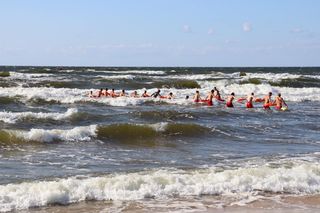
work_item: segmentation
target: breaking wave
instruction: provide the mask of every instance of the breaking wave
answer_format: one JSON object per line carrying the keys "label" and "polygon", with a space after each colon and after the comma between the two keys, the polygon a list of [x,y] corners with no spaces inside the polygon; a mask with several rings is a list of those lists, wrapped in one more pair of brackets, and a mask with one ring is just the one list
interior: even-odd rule
{"label": "breaking wave", "polygon": [[44,129],[31,129],[30,131],[20,130],[7,130],[5,129],[0,131],[0,144],[21,144],[31,142],[35,142],[46,143],[63,141],[68,142],[85,141],[89,141],[94,138],[102,140],[109,139],[107,140],[113,141],[128,142],[134,144],[139,141],[154,140],[165,137],[173,137],[177,136],[184,137],[198,137],[212,130],[209,128],[194,124],[170,123],[157,123],[155,124],[113,124],[106,126],[100,126],[94,125],[77,127],[70,129],[52,129],[48,130]]}
{"label": "breaking wave", "polygon": [[62,120],[68,118],[69,118],[79,112],[78,111],[76,108],[70,108],[64,113],[47,113],[41,112],[37,113],[33,112],[5,112],[7,111],[0,112],[0,121],[7,123],[15,123],[20,120],[24,120],[28,118],[31,119],[43,119]]}
{"label": "breaking wave", "polygon": [[320,193],[320,165],[316,163],[306,162],[291,162],[275,165],[268,164],[252,167],[245,167],[234,169],[225,169],[217,167],[213,167],[206,169],[187,170],[167,169],[162,169],[137,173],[117,174],[111,174],[106,176],[79,178],[73,177],[48,181],[41,181],[25,182],[17,184],[9,184],[0,186],[0,211],[8,211],[26,209],[32,207],[38,207],[56,204],[64,205],[89,200],[101,201],[101,200],[124,201],[141,201],[152,198],[156,200],[163,200],[175,198],[200,197],[204,195],[233,197],[236,201],[244,203],[263,198],[265,194],[275,193],[273,194],[314,195]]}

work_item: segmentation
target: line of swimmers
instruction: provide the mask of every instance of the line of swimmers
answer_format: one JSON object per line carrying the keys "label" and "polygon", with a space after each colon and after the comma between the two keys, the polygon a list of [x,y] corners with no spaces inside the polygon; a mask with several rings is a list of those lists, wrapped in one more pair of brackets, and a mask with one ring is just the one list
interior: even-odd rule
{"label": "line of swimmers", "polygon": [[[237,102],[242,103],[245,101],[245,104],[246,108],[254,108],[253,103],[254,102],[255,102],[259,103],[264,102],[263,107],[265,109],[271,109],[269,108],[273,106],[278,110],[284,109],[283,108],[283,106],[286,106],[286,110],[288,108],[287,104],[281,96],[281,92],[280,94],[279,92],[275,99],[276,100],[272,100],[272,92],[270,92],[263,98],[261,98],[255,97],[253,91],[251,94],[246,97],[242,97],[237,99]],[[196,91],[195,95],[193,97],[193,101],[197,103],[202,102],[207,103],[208,106],[213,106],[213,99],[215,99],[221,102],[226,102],[226,107],[234,107],[233,102],[236,98],[235,97],[235,93],[233,92],[228,96],[226,100],[222,99],[219,91],[215,86],[214,89],[209,92],[205,99],[201,99],[199,91]]]}
{"label": "line of swimmers", "polygon": [[[264,102],[263,107],[265,109],[269,109],[274,105],[277,110],[281,110],[284,106],[288,107],[288,106],[282,97],[280,92],[276,97],[275,100],[272,100],[272,92],[270,92],[263,98],[255,97],[253,92],[246,97],[237,98],[237,102],[241,103],[245,102],[246,108],[254,108],[253,102],[259,103]],[[192,100],[196,103],[205,103],[209,106],[213,106],[213,98],[221,102],[226,102],[226,107],[234,107],[233,102],[235,99],[235,93],[233,92],[228,96],[226,100],[222,99],[219,91],[215,86],[208,94],[205,99],[202,99],[198,90],[195,93]],[[112,88],[110,92],[107,87],[105,90],[101,89],[94,94],[93,91],[90,91],[89,97],[93,98],[108,97],[116,98],[117,97],[128,97],[124,89],[120,93],[116,93]],[[173,99],[174,97],[172,92],[165,96],[160,94],[161,90],[159,89],[150,95],[147,93],[146,89],[142,95],[138,95],[137,91],[133,91],[130,95],[130,97],[139,98],[141,97],[144,98],[150,97],[166,99]],[[189,96],[186,96],[186,99],[189,99]]]}
{"label": "line of swimmers", "polygon": [[[116,93],[114,89],[111,89],[111,91],[108,90],[108,88],[104,89],[106,90],[101,89],[97,92],[94,95],[93,91],[90,91],[89,97],[93,98],[108,97],[116,98],[117,97],[128,97],[127,92],[126,94],[125,90],[121,90],[121,92],[120,93]],[[151,95],[147,93],[147,91],[146,89],[142,95],[140,95],[136,92],[138,91],[133,91],[130,95],[130,97],[138,98],[143,97],[143,98],[150,97],[166,99],[173,99],[174,97],[172,92],[165,96],[160,94],[162,90],[158,89],[157,91],[151,94]]]}

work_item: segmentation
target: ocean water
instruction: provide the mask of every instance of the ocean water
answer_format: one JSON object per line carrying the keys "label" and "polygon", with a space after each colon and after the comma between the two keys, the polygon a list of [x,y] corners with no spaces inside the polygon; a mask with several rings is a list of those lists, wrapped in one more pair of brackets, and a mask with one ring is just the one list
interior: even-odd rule
{"label": "ocean water", "polygon": [[[34,209],[66,205],[65,210],[72,205],[90,206],[95,202],[107,202],[105,211],[121,211],[129,206],[140,211],[162,210],[191,212],[207,211],[211,208],[220,209],[235,206],[245,206],[261,200],[275,200],[287,196],[302,198],[306,196],[317,197],[320,193],[320,68],[208,68],[84,67],[1,67],[0,87],[0,212],[19,210],[30,211]],[[224,98],[233,91],[238,99],[254,92],[257,97],[262,97],[270,91],[275,95],[280,92],[289,106],[289,111],[264,110],[261,103],[255,103],[253,109],[246,109],[244,103],[234,102],[234,108],[226,108],[223,102],[215,101],[212,107],[197,103],[191,100],[197,89],[204,98],[213,87],[217,87]],[[97,98],[87,97],[90,91],[96,92],[101,88],[114,88],[118,93],[123,89],[129,94],[136,90],[140,95],[146,89],[150,95],[160,87],[162,95],[174,93],[174,99],[120,97],[116,98],[105,97]],[[186,100],[188,94],[191,99]]]}

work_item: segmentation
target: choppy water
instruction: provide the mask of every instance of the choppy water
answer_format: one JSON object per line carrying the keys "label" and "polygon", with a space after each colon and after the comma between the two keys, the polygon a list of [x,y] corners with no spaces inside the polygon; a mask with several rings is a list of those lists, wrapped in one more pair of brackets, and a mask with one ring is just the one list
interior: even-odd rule
{"label": "choppy water", "polygon": [[[160,200],[163,205],[174,198],[185,198],[199,202],[204,195],[224,197],[231,197],[234,203],[242,204],[274,194],[303,195],[319,195],[320,191],[320,68],[124,68],[26,67],[1,67],[2,74],[9,75],[0,79],[0,211],[6,211],[59,204],[77,203],[87,200],[133,201]],[[225,108],[224,103],[216,102],[213,107],[194,103],[190,100],[185,100],[186,95],[192,96],[198,87],[203,97],[215,86],[219,88],[223,96],[235,91],[237,97],[242,97],[253,92],[260,98],[271,91],[275,94],[280,92],[289,105],[289,111],[283,112],[263,110],[261,104],[255,104],[255,108],[249,110],[242,104],[236,102],[233,109]],[[150,94],[160,87],[163,95],[173,92],[175,99],[141,98],[124,97],[116,98],[88,98],[88,92],[106,88],[118,90],[125,89],[128,94],[136,90],[140,95],[146,88]],[[221,201],[220,205],[230,205]]]}

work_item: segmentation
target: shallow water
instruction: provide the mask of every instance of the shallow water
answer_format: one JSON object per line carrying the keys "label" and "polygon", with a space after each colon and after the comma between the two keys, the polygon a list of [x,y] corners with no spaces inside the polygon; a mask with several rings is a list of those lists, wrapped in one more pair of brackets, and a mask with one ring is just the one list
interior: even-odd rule
{"label": "shallow water", "polygon": [[[5,211],[58,204],[68,204],[86,201],[106,201],[123,203],[130,202],[148,203],[151,198],[161,208],[176,199],[197,201],[206,195],[221,197],[219,205],[223,206],[244,205],[253,201],[280,194],[299,196],[317,196],[320,192],[320,125],[319,120],[320,104],[320,68],[109,68],[1,67],[10,72],[10,76],[1,78],[0,101],[0,211]],[[253,92],[258,97],[262,97],[271,90],[275,94],[280,91],[289,106],[289,111],[263,110],[261,104],[256,103],[254,109],[246,109],[244,105],[236,102],[234,109],[226,108],[222,102],[215,102],[213,108],[184,99],[186,95],[192,96],[197,88],[204,97],[215,85],[219,88],[224,97],[232,91],[239,98]],[[126,89],[128,94],[136,89],[140,95],[146,88],[150,94],[160,87],[164,95],[173,92],[175,96],[172,100],[149,98],[133,98],[129,97],[113,98],[88,98],[90,90],[96,91],[101,88]],[[184,205],[175,203],[177,209],[183,211]],[[225,198],[230,198],[233,202],[224,202]],[[118,211],[126,206],[117,205]]]}

